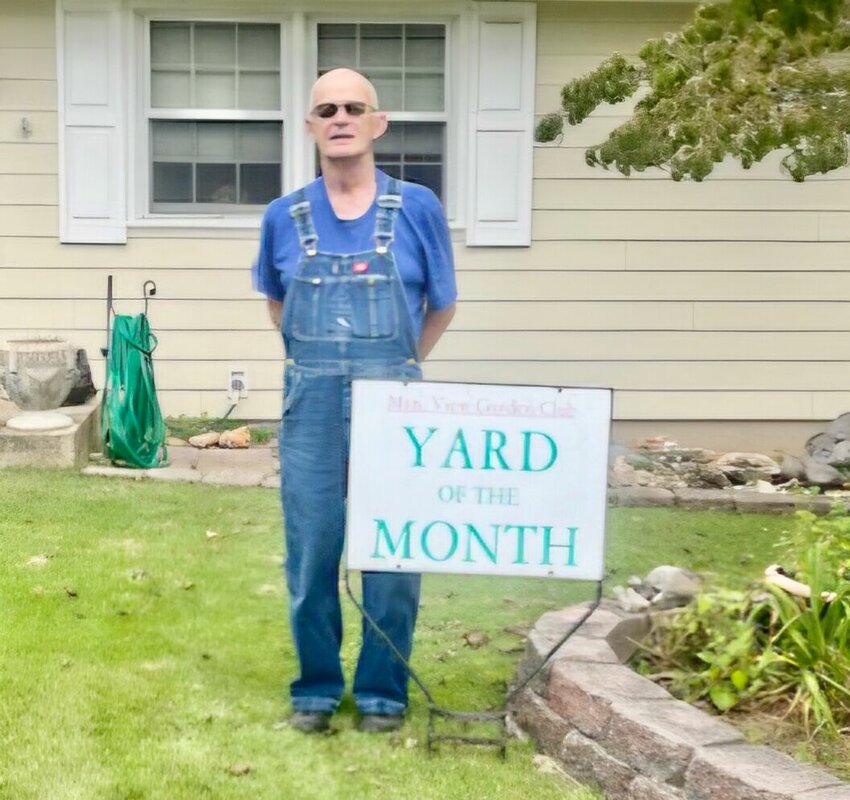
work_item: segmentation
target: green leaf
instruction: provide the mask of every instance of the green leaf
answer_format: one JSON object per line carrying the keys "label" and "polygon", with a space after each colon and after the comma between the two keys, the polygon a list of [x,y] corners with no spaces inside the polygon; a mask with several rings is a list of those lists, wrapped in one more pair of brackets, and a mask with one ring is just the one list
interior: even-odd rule
{"label": "green leaf", "polygon": [[713,685],[709,691],[709,697],[712,703],[721,711],[726,711],[735,706],[738,701],[738,697],[733,688],[727,681]]}
{"label": "green leaf", "polygon": [[735,688],[740,692],[746,688],[749,683],[749,676],[741,670],[736,670],[731,673],[730,679]]}

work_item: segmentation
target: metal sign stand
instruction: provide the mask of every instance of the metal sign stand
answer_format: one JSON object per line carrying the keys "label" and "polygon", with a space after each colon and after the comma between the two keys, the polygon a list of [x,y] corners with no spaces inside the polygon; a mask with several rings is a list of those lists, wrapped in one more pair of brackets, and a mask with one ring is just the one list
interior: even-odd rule
{"label": "metal sign stand", "polygon": [[[597,581],[594,599],[583,615],[573,623],[563,636],[528,674],[513,687],[506,697],[504,710],[478,712],[449,710],[437,703],[428,687],[384,632],[366,611],[351,589],[347,567],[345,573],[345,587],[348,595],[366,622],[384,641],[395,657],[403,663],[413,681],[423,693],[427,701],[429,712],[427,735],[427,746],[429,755],[434,753],[438,743],[445,742],[492,747],[497,748],[501,759],[505,761],[508,735],[506,726],[507,708],[513,698],[520,694],[549,662],[556,653],[593,613],[601,604],[603,589],[603,581]],[[438,719],[455,721],[465,726],[477,723],[498,725],[498,735],[493,737],[437,733],[435,724]]]}

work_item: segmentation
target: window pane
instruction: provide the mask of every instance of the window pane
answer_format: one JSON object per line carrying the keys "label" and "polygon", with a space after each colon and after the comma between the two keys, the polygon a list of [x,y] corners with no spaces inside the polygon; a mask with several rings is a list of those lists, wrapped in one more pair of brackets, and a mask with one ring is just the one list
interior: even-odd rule
{"label": "window pane", "polygon": [[200,163],[196,165],[197,171],[197,203],[236,203],[237,199],[236,184],[236,164],[210,164]]}
{"label": "window pane", "polygon": [[280,42],[279,27],[271,25],[240,25],[238,31],[238,65],[243,68],[250,68],[278,70],[280,61]]}
{"label": "window pane", "polygon": [[402,78],[401,73],[389,74],[366,73],[373,84],[376,90],[379,102],[379,107],[384,110],[392,111],[397,110],[403,110],[403,99]]}
{"label": "window pane", "polygon": [[279,123],[244,123],[239,126],[238,133],[238,156],[242,161],[265,162],[278,162],[278,172],[281,158],[281,127]]}
{"label": "window pane", "polygon": [[376,162],[378,166],[389,174],[404,180],[427,185],[438,197],[443,198],[443,175],[445,163],[445,124],[439,123],[391,122],[387,133],[375,142]]}
{"label": "window pane", "polygon": [[163,122],[155,122],[152,126],[152,149],[154,157],[191,159],[195,152],[194,131],[194,125],[180,122]]}
{"label": "window pane", "polygon": [[190,105],[190,72],[174,72],[156,71],[152,73],[151,88],[151,106],[161,108],[171,108],[186,107]]}
{"label": "window pane", "polygon": [[445,26],[428,24],[393,24],[372,23],[357,25],[318,25],[319,74],[335,66],[347,65],[362,71],[375,84],[381,109],[392,111],[443,111],[445,107]]}
{"label": "window pane", "polygon": [[[265,204],[281,194],[282,126],[279,122],[173,121],[152,120],[151,125],[151,141],[153,168],[151,196],[154,210],[178,211],[189,210],[197,204],[233,205],[235,210],[239,204]],[[157,209],[156,204],[169,206]]]}
{"label": "window pane", "polygon": [[252,110],[275,109],[280,109],[280,77],[278,73],[251,73],[241,72],[239,76],[239,108]]}
{"label": "window pane", "polygon": [[195,24],[195,64],[202,66],[226,66],[235,68],[236,60],[236,25],[229,25]]}
{"label": "window pane", "polygon": [[190,25],[183,23],[162,23],[152,22],[151,27],[151,59],[153,67],[162,66],[181,66],[188,67],[190,60]]}
{"label": "window pane", "polygon": [[380,66],[398,67],[402,65],[402,25],[374,24],[360,25],[360,34],[361,38],[359,66],[366,70],[372,67]]}
{"label": "window pane", "polygon": [[407,75],[405,90],[405,110],[412,111],[441,111],[444,107],[444,79],[442,74],[418,75]]}
{"label": "window pane", "polygon": [[235,75],[231,73],[201,73],[196,75],[196,92],[195,107],[202,108],[235,108]]}
{"label": "window pane", "polygon": [[240,197],[239,202],[243,204],[266,204],[281,194],[281,178],[280,163],[275,164],[242,164],[240,168]]}
{"label": "window pane", "polygon": [[318,64],[320,73],[335,67],[347,65],[351,66],[356,65],[356,25],[320,24],[318,38]]}
{"label": "window pane", "polygon": [[445,28],[440,25],[407,25],[405,33],[405,67],[423,67],[443,69],[445,61]]}
{"label": "window pane", "polygon": [[197,155],[202,158],[209,158],[235,160],[236,154],[236,129],[232,123],[225,123],[206,122],[197,124]]}
{"label": "window pane", "polygon": [[165,163],[153,162],[153,183],[152,194],[154,202],[192,202],[192,165],[187,163]]}

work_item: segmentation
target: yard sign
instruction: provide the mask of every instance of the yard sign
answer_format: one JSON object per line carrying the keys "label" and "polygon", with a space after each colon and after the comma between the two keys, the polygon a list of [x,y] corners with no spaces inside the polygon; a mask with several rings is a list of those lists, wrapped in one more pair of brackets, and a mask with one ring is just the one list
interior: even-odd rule
{"label": "yard sign", "polygon": [[354,381],[348,494],[347,561],[349,568],[364,570],[534,576],[602,580],[608,444],[611,412],[611,390],[422,382],[358,380]]}

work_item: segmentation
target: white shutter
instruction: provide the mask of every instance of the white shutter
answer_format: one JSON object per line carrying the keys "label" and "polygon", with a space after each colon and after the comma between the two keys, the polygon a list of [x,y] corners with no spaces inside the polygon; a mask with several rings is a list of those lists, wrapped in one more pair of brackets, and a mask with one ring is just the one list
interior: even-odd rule
{"label": "white shutter", "polygon": [[472,62],[470,91],[471,107],[469,175],[470,188],[467,245],[529,246],[531,238],[532,175],[536,38],[536,4],[532,2],[482,2],[476,4],[477,14],[471,27],[471,47]]}
{"label": "white shutter", "polygon": [[126,243],[125,151],[120,50],[120,13],[116,5],[102,3],[70,6],[66,3],[58,20],[59,53],[60,161],[60,241],[71,243]]}

